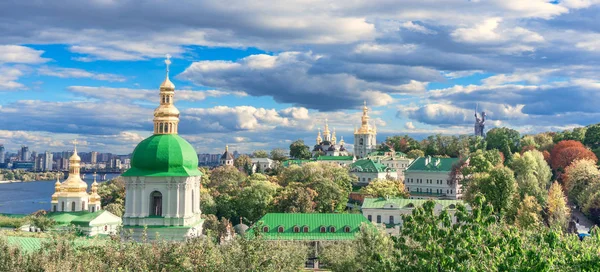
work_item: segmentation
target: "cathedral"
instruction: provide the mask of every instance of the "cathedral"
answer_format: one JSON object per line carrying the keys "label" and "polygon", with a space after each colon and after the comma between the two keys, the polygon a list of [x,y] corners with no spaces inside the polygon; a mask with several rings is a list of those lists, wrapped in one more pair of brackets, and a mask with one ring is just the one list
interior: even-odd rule
{"label": "cathedral", "polygon": [[167,71],[166,77],[159,89],[160,104],[154,111],[154,126],[153,135],[139,143],[133,152],[131,160],[131,168],[122,175],[125,179],[126,191],[126,205],[123,220],[124,229],[132,234],[134,239],[140,240],[146,226],[148,239],[183,240],[187,238],[199,236],[202,232],[202,223],[200,205],[200,183],[202,174],[198,169],[198,156],[191,144],[178,135],[179,116],[180,112],[174,105],[175,87],[169,78],[169,56],[166,57]]}
{"label": "cathedral", "polygon": [[100,201],[100,197],[97,192],[98,188],[98,183],[94,180],[90,194],[87,193],[87,183],[82,180],[80,174],[80,165],[81,159],[78,155],[76,146],[75,146],[73,155],[69,159],[69,174],[67,179],[62,184],[58,179],[55,184],[55,192],[52,196],[51,205],[51,212],[79,212],[84,211],[95,212],[101,210]]}
{"label": "cathedral", "polygon": [[313,157],[317,157],[322,155],[327,156],[348,156],[349,153],[344,146],[345,143],[342,136],[338,146],[335,128],[332,133],[329,129],[328,122],[326,119],[323,134],[322,136],[320,128],[316,140],[316,144],[313,149],[312,153]]}
{"label": "cathedral", "polygon": [[365,101],[363,108],[363,115],[361,119],[361,128],[355,129],[354,136],[354,155],[358,158],[365,158],[371,152],[376,151],[376,133],[377,135],[376,127],[369,124],[368,108]]}

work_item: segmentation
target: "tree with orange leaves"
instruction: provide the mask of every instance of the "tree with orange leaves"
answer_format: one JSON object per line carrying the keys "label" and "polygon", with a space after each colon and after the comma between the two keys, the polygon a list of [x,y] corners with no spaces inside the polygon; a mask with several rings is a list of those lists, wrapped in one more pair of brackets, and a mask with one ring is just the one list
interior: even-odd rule
{"label": "tree with orange leaves", "polygon": [[576,160],[587,159],[592,161],[597,162],[598,160],[595,154],[583,146],[584,145],[580,142],[572,140],[566,140],[560,142],[556,144],[551,153],[551,165],[553,170],[560,176],[560,173],[563,173],[567,166],[569,166],[572,162]]}

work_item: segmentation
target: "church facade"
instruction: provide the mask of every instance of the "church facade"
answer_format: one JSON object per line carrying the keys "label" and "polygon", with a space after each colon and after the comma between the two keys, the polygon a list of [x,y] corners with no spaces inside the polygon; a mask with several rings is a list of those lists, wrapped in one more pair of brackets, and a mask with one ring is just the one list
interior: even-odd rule
{"label": "church facade", "polygon": [[328,122],[326,119],[324,129],[322,135],[320,128],[316,140],[316,144],[312,151],[312,157],[327,156],[349,156],[349,153],[344,145],[345,143],[342,137],[338,145],[335,128],[332,133],[328,127]]}
{"label": "church facade", "polygon": [[122,175],[125,179],[126,193],[126,205],[123,220],[124,229],[133,232],[133,239],[140,239],[144,228],[148,228],[147,235],[148,239],[158,238],[168,240],[183,240],[189,237],[199,236],[202,231],[202,223],[200,205],[200,182],[202,173],[198,169],[198,158],[195,149],[184,139],[178,135],[179,111],[174,105],[175,85],[169,80],[168,71],[169,61],[167,57],[167,77],[160,86],[160,104],[154,112],[154,134],[138,144],[132,155],[131,168]]}

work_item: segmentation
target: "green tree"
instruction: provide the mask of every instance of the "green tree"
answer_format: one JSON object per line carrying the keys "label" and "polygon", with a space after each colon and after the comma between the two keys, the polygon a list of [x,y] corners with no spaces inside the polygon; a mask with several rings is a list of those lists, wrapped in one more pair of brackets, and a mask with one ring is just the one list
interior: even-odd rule
{"label": "green tree", "polygon": [[526,151],[523,155],[517,153],[513,158],[513,160],[510,166],[515,173],[521,199],[524,199],[525,195],[534,196],[540,205],[545,205],[547,194],[547,188],[549,187],[552,174],[551,169],[544,159],[543,154],[536,150]]}
{"label": "green tree", "polygon": [[268,155],[267,151],[263,150],[257,150],[253,152],[252,157],[255,158],[267,158],[269,157],[269,153]]}
{"label": "green tree", "polygon": [[468,184],[466,196],[471,203],[474,201],[478,193],[481,193],[485,198],[493,207],[495,212],[503,216],[509,209],[513,208],[515,201],[514,197],[517,192],[517,185],[514,176],[514,172],[507,167],[496,167],[489,171],[489,173],[478,173],[474,174],[474,178]]}
{"label": "green tree", "polygon": [[525,147],[531,146],[535,148],[537,148],[539,147],[535,141],[535,139],[533,136],[529,135],[526,135],[522,137],[519,144],[520,144],[522,150]]}
{"label": "green tree", "polygon": [[519,132],[513,129],[504,127],[500,128],[494,128],[489,131],[486,135],[487,149],[497,149],[501,151],[504,155],[507,161],[510,161],[513,152],[517,151],[519,146],[520,136]]}
{"label": "green tree", "polygon": [[275,148],[277,149],[272,149],[270,153],[270,158],[273,160],[281,162],[281,161],[285,161],[287,158],[286,152],[285,150],[280,148]]}
{"label": "green tree", "polygon": [[553,148],[554,143],[553,139],[551,135],[547,133],[541,133],[534,136],[534,138],[535,142],[538,147],[538,150],[543,151],[549,151]]}
{"label": "green tree", "polygon": [[317,194],[315,198],[316,206],[315,211],[319,213],[327,213],[340,212],[344,210],[346,206],[348,199],[349,191],[344,190],[340,185],[331,180],[323,178],[312,183],[310,186]]}
{"label": "green tree", "polygon": [[271,209],[273,200],[278,187],[276,184],[273,184],[265,180],[255,180],[247,187],[246,187],[241,191],[236,200],[238,214],[243,217],[252,222],[255,222],[264,215]]}
{"label": "green tree", "polygon": [[252,173],[252,162],[250,157],[246,155],[240,155],[239,157],[234,160],[234,166],[241,171],[242,171],[248,175]]}
{"label": "green tree", "polygon": [[408,197],[408,192],[407,192],[403,182],[400,180],[384,179],[382,180],[376,179],[360,190],[362,194],[377,198],[381,197],[386,198],[392,198],[397,197],[404,198]]}
{"label": "green tree", "polygon": [[41,210],[43,211],[40,211],[36,212],[29,216],[29,220],[31,224],[32,225],[38,228],[42,231],[46,231],[50,229],[57,224],[56,223],[53,219],[48,218],[46,215],[46,211]]}
{"label": "green tree", "polygon": [[217,209],[215,201],[209,190],[203,187],[200,191],[200,204],[201,210],[203,214],[215,214],[217,213]]}
{"label": "green tree", "polygon": [[293,182],[284,187],[280,190],[273,201],[274,205],[274,209],[276,212],[297,213],[310,213],[314,212],[316,205],[315,199],[317,195],[318,195],[316,191],[312,189],[305,184],[300,183],[296,182]]}
{"label": "green tree", "polygon": [[209,184],[206,185],[206,188],[211,190],[215,195],[224,194],[230,194],[235,195],[240,189],[242,184],[246,179],[245,175],[236,168],[232,166],[223,166],[215,168],[211,171]]}
{"label": "green tree", "polygon": [[554,229],[562,230],[566,229],[570,216],[570,210],[567,204],[567,200],[559,183],[555,181],[550,187],[548,194],[548,198],[546,210],[547,214],[547,218],[548,226]]}
{"label": "green tree", "polygon": [[579,202],[580,194],[588,188],[594,184],[600,183],[600,171],[598,167],[594,161],[590,160],[579,160],[575,161],[565,169],[565,173],[563,179],[564,186],[567,193],[570,199],[574,202],[579,205],[585,204]]}
{"label": "green tree", "polygon": [[522,228],[527,229],[538,228],[542,222],[541,218],[540,213],[542,209],[536,198],[532,196],[525,195],[523,199],[520,204],[520,206],[517,211],[516,219],[515,220],[517,225]]}
{"label": "green tree", "polygon": [[413,149],[407,153],[407,157],[413,159],[419,158],[420,157],[424,157],[425,155],[426,154],[422,151],[418,149]]}
{"label": "green tree", "polygon": [[310,159],[312,155],[310,151],[310,150],[309,146],[305,145],[304,141],[300,139],[293,142],[290,146],[290,155],[292,158],[299,159]]}

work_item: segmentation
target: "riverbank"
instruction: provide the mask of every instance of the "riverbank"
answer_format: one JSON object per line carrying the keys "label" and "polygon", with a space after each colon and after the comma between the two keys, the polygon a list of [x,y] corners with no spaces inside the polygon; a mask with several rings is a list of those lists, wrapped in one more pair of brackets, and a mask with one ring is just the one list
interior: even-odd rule
{"label": "riverbank", "polygon": [[0,184],[4,184],[17,183],[24,182],[20,180],[2,180],[4,181],[0,181]]}

